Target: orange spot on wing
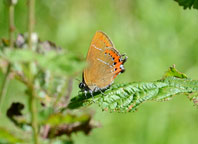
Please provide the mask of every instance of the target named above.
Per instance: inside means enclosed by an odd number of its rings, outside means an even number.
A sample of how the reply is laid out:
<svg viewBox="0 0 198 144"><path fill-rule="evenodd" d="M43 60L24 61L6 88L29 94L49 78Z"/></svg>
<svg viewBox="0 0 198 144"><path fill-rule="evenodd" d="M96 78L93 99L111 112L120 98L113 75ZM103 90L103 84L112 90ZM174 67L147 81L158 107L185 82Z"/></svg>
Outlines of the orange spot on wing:
<svg viewBox="0 0 198 144"><path fill-rule="evenodd" d="M117 62L118 64L120 57L121 56L117 55L114 51L109 50L105 50L105 54L106 53L110 54L113 59L114 57L114 62Z"/></svg>
<svg viewBox="0 0 198 144"><path fill-rule="evenodd" d="M115 79L122 70L120 69L119 69L114 72L115 74L113 78Z"/></svg>

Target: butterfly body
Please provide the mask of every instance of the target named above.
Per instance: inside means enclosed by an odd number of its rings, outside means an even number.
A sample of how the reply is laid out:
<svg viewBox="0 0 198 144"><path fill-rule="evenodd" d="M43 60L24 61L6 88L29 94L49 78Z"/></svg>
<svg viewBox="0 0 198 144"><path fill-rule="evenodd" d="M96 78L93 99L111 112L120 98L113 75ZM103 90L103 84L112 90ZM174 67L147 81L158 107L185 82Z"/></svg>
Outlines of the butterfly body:
<svg viewBox="0 0 198 144"><path fill-rule="evenodd" d="M89 92L92 94L94 92L101 91L107 89L113 82L117 75L125 71L123 64L127 61L127 57L123 58L124 55L120 55L120 54L115 48L113 44L109 38L106 34L100 31L97 31L91 43L87 56L86 61L88 65L84 70L83 75L83 79L79 86L80 87L82 91Z"/></svg>

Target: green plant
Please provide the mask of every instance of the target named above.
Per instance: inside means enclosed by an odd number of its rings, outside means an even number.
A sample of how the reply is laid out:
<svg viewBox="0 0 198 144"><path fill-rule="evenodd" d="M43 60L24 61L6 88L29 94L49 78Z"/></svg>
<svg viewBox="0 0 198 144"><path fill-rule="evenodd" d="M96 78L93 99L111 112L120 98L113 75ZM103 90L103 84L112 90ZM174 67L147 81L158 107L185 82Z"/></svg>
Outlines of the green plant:
<svg viewBox="0 0 198 144"><path fill-rule="evenodd" d="M6 97L7 86L9 85L9 81L17 81L24 87L23 96L24 101L13 102L6 111L6 113L3 113L1 108L1 115L7 116L18 129L11 129L2 127L0 133L0 143L27 143L31 141L35 143L53 143L57 142L66 143L72 143L71 134L82 130L86 135L93 129L101 125L93 120L93 113L89 111L81 111L79 107L97 104L104 110L112 112L127 112L136 111L140 104L149 100L160 101L170 100L173 96L182 94L187 95L189 99L193 101L196 106L198 102L197 90L198 92L198 81L190 79L184 74L177 71L174 66L170 67L163 77L159 80L151 82L136 82L124 84L115 84L103 94L95 92L93 100L90 95L86 98L83 92L70 100L73 80L77 73L81 72L85 64L80 57L57 46L53 43L49 41L41 41L36 33L33 33L34 21L34 1L30 0L29 3L29 10L28 35L24 34L20 34L14 39L14 25L13 21L14 5L13 1L9 1L8 5L10 10L10 36L9 40L3 38L0 45L0 54L1 68L4 73L4 79L2 82L0 105L0 109ZM15 134L20 130L20 135Z"/></svg>

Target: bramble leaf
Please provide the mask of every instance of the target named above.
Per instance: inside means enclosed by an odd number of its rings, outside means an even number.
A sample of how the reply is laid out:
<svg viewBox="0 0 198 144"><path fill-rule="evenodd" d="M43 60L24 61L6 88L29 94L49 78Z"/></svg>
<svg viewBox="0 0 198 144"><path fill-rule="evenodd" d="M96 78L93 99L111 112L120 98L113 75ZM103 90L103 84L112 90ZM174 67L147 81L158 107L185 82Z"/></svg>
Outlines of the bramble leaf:
<svg viewBox="0 0 198 144"><path fill-rule="evenodd" d="M104 94L96 93L93 99L92 99L90 95L86 96L89 98L87 98L82 94L72 99L70 105L69 103L69 108L73 109L77 108L81 106L85 106L94 103L98 104L103 110L123 112L128 112L137 110L140 104L149 100L159 101L170 100L174 95L185 94L189 95L193 93L197 93L198 91L198 80L193 80L188 78L183 74L179 72L174 68L176 67L170 67L164 78L160 80L152 82L136 82L124 84L116 84L114 85L109 89L104 92ZM193 100L198 97L198 95L193 95Z"/></svg>

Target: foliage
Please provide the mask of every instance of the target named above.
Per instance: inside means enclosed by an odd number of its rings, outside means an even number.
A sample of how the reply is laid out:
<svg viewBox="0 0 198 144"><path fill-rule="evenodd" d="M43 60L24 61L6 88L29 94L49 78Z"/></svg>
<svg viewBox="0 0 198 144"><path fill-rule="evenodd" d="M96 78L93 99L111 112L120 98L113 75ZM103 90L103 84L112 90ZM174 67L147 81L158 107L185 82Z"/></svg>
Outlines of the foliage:
<svg viewBox="0 0 198 144"><path fill-rule="evenodd" d="M190 10L193 6L194 9L198 9L198 0L176 0L174 1L179 2L177 3L185 9L189 8Z"/></svg>
<svg viewBox="0 0 198 144"><path fill-rule="evenodd" d="M71 78L79 71L81 71L84 65L82 60L70 53L70 54L64 52L63 49L56 47L56 45L51 42L47 41L46 42L36 41L34 44L34 50L27 49L26 38L25 36L20 34L15 42L15 49L11 49L6 46L10 43L4 43L8 40L2 40L0 53L1 57L0 60L3 65L1 65L2 70L7 69L8 65L11 64L11 71L12 79L15 79L22 83L26 86L25 94L24 98L28 100L28 96L34 94L36 97L37 109L38 113L36 114L40 127L40 134L44 139L51 138L55 138L59 136L66 135L70 136L73 132L84 131L86 135L94 128L99 126L92 119L92 114L82 112L81 115L73 114L69 114L73 112L60 112L60 108L66 108L69 100L70 94L66 92L70 89ZM24 130L24 132L27 131L28 127L31 127L31 122L29 113L23 113L23 109L28 109L31 103L25 104L18 102L14 102L7 111L7 115L12 122L18 127ZM65 138L62 139L65 141Z"/></svg>
<svg viewBox="0 0 198 144"><path fill-rule="evenodd" d="M105 93L94 96L93 100L89 95L89 99L86 99L84 95L77 96L72 99L70 104L69 105L70 108L77 108L80 106L89 105L94 102L99 105L102 109L106 111L108 110L112 112L116 111L121 112L128 112L137 110L138 106L142 103L151 100L157 101L161 101L170 100L174 95L185 94L189 96L189 95L194 94L194 99L198 97L197 93L198 91L198 81L196 80L189 79L183 74L177 71L174 66L170 67L168 71L167 71L162 79L152 82L136 82L124 84L116 84L110 89L105 92Z"/></svg>
<svg viewBox="0 0 198 144"><path fill-rule="evenodd" d="M5 44L2 43L0 54L1 54L1 63L6 63L1 68L8 67L8 63L12 64L11 72L14 78L26 85L27 89L25 92L27 96L32 93L36 94L38 109L37 115L40 128L40 136L45 139L48 138L52 139L64 135L70 136L73 132L82 131L87 135L94 128L100 125L92 121L92 114L86 113L80 115L73 114L67 110L69 109L79 109L79 107L89 105L95 103L99 105L103 110L113 112L127 112L136 111L140 104L150 100L159 101L170 100L174 95L185 94L197 105L198 94L197 96L198 88L198 81L190 79L184 74L176 70L174 65L165 73L162 79L152 82L136 82L124 84L115 84L103 93L99 92L94 94L94 98L91 98L91 94L86 97L83 93L71 99L71 102L68 104L69 99L65 99L65 92L69 86L66 82L68 78L72 76L71 74L79 70L75 64L80 65L81 61L73 56L61 55L59 53L60 49L57 50L56 46L51 47L51 42L47 42L48 48L44 46L40 46L41 42L35 43L35 51L29 50L23 47L19 47L14 50L7 48ZM16 103L12 103L11 107L7 111L7 115L16 126L26 131L27 127L31 127L31 122L28 116L30 114L22 112L24 108L28 108L29 106L18 102ZM64 60L74 61L73 65L69 69L69 73L67 67L69 64ZM47 51L49 55L45 55L46 52L43 52L43 49Z"/></svg>
<svg viewBox="0 0 198 144"><path fill-rule="evenodd" d="M6 76L10 81L7 86L12 88L6 92L12 93L0 100L0 118L1 122L0 131L0 143L30 143L33 139L32 134L34 130L31 117L34 112L37 121L36 126L38 128L37 137L41 143L73 143L73 133L83 132L87 136L93 129L101 126L99 122L93 120L94 113L86 109L80 109L95 104L100 106L102 110L113 112L122 112L126 113L136 111L142 103L149 101L166 101L177 95L186 95L197 107L198 103L197 80L190 79L184 74L176 70L175 66L170 67L169 69L160 80L148 82L143 82L116 83L107 90L103 92L94 93L93 99L90 94L86 96L82 93L69 100L73 94L72 91L78 91L72 87L73 80L77 75L81 75L81 72L85 64L81 57L75 53L75 48L83 48L83 41L88 38L88 34L82 36L80 31L75 36L76 32L76 19L80 18L81 24L81 28L95 29L94 25L99 25L108 23L110 31L115 31L115 39L118 38L116 42L120 42L123 47L129 47L127 54L137 66L131 63L127 63L134 69L133 73L128 67L128 76L125 80L133 81L128 78L141 79L148 76L151 68L153 73L155 65L161 69L157 62L162 61L165 63L164 56L167 61L172 58L164 54L170 51L175 59L179 59L183 66L189 65L193 62L196 62L196 58L186 58L184 63L184 59L177 58L176 54L180 53L183 47L191 48L197 45L193 40L185 45L178 43L179 50L173 53L164 42L169 43L171 49L170 36L170 32L172 37L176 37L176 32L182 34L174 40L174 45L180 37L185 39L189 38L190 28L186 31L182 31L182 24L169 32L158 35L158 26L160 29L160 33L163 28L155 20L152 24L151 18L158 19L157 15L153 16L153 13L146 11L150 7L151 10L154 5L140 4L142 2L136 1L117 2L115 7L111 2L105 1L105 7L102 14L102 20L94 19L95 24L87 24L91 22L89 18L90 14L97 14L101 12L94 8L89 11L89 6L95 2L91 1L85 2L84 5L80 5L80 9L74 11L73 2L66 1L68 11L71 7L72 16L63 16L65 22L65 17L70 26L63 24L65 29L70 32L62 35L62 28L56 30L60 32L56 35L55 24L59 22L62 14L56 14L48 19L59 19L47 24L48 25L55 25L49 31L46 31L46 11L53 15L55 11L59 11L65 5L60 5L56 8L49 8L54 5L49 2L41 1L41 5L46 6L45 13L38 23L44 20L45 24L42 30L38 28L39 36L47 32L47 39L52 39L60 44L59 40L64 39L65 43L64 49L49 41L41 41L36 33L32 33L32 49L29 49L28 41L29 41L27 33L19 34L14 41L3 38L0 43L0 58L1 78L7 80ZM155 46L149 38L157 36L160 44L159 48L163 54L158 61L153 57ZM197 1L185 1L177 0L177 2L185 8L197 8ZM20 21L17 21L18 31L25 31L23 21L24 16L20 16L21 14L17 12L16 17L20 17ZM32 99L33 95L35 97L36 107L36 111L31 111ZM173 24L166 21L161 21L167 28L174 28ZM100 10L104 6L103 2L98 1L96 4ZM145 126L137 132L145 135L145 129L150 126ZM84 14L86 15L86 20L77 14L83 14L82 6L85 6ZM1 33L5 28L6 20L5 19L0 28ZM155 63L153 66L149 65L149 59L154 58ZM118 130L120 136L123 144L123 136L125 132ZM115 127L120 125L112 123L114 129L111 129L111 133L115 133ZM121 122L122 127L129 126L132 122L125 123ZM126 34L122 33L123 27L127 28ZM148 67L141 70L141 65L148 65ZM10 33L13 35L14 28L10 28ZM109 11L113 13L115 17L109 16ZM126 133L134 134L133 129ZM110 135L107 135L108 139L103 140L107 143ZM190 21L184 25L189 27ZM131 33L131 27L136 31ZM106 137L104 129L102 135ZM171 16L166 11L167 17ZM196 54L196 49L191 53ZM130 6L134 6L132 12ZM100 120L105 119L101 115ZM144 11L139 14L138 10ZM6 121L5 126L2 118ZM141 143L144 138L140 137ZM74 38L81 37L74 41ZM39 11L39 16L43 14ZM137 63L141 61L145 64ZM162 16L159 11L160 19ZM13 41L13 47L10 46ZM18 86L21 93L18 92ZM8 6L13 4L7 3ZM186 113L181 110L182 114ZM169 130L168 134L172 135ZM0 8L0 12L4 11ZM168 137L166 134L166 142ZM84 22L87 22L85 27ZM14 82L14 87L11 86ZM6 107L1 106L6 104ZM123 35L124 39L120 36ZM7 2L13 2L8 0ZM55 2L60 3L60 1Z"/></svg>
<svg viewBox="0 0 198 144"><path fill-rule="evenodd" d="M7 130L5 128L1 128L0 126L0 143L3 144L8 144L23 143L24 141L24 140L19 138L16 136L12 134Z"/></svg>

